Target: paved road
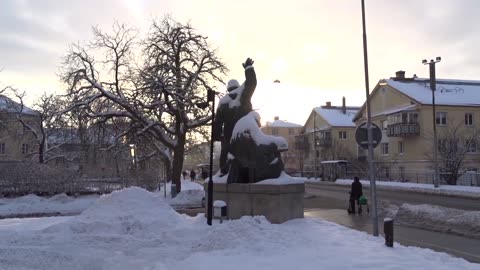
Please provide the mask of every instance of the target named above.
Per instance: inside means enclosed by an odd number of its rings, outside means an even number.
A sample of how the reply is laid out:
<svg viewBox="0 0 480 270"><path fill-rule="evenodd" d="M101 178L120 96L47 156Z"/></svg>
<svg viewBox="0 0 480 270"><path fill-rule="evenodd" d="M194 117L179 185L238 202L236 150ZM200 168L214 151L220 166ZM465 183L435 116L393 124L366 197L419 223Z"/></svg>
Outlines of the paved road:
<svg viewBox="0 0 480 270"><path fill-rule="evenodd" d="M458 209L480 211L480 199L475 199L456 197L452 197L443 195L431 194L423 194L414 192L386 190L377 189L377 197L379 201L387 201L392 204L400 205L404 203L417 204L429 204ZM348 203L348 192L351 188L349 186L345 186L332 184L323 184L310 183L306 184L306 193L315 195L323 202L319 203L314 200L311 201L312 205L310 205L310 201L306 202L306 208L313 208L325 206L327 208L332 208L332 203L336 208L345 209ZM369 190L366 186L363 193L369 197ZM325 205L330 199L332 201Z"/></svg>
<svg viewBox="0 0 480 270"><path fill-rule="evenodd" d="M311 194L316 196L305 199L305 216L317 217L358 230L371 233L372 229L372 219L368 216L352 216L347 214L346 210L348 202L348 187L334 185L314 184L307 184L306 188L307 194ZM407 227L395 224L395 242L399 243L406 246L415 246L432 249L441 252L445 252L458 257L461 257L471 262L480 263L480 240L444 233L436 232L415 228ZM387 200L391 203L400 205L405 202L413 204L435 204L447 207L469 210L480 210L480 200L475 200L434 195L419 194L404 192L379 190L378 193L379 200ZM379 223L379 231L383 235L383 225Z"/></svg>

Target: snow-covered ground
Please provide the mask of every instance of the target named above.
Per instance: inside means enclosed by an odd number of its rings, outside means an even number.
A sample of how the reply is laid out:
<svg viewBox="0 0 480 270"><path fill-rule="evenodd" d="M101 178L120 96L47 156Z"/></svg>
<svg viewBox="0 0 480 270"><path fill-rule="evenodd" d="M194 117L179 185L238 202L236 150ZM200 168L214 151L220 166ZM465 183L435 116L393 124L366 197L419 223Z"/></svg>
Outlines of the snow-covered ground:
<svg viewBox="0 0 480 270"><path fill-rule="evenodd" d="M264 217L244 217L238 220L207 226L204 214L194 217L178 214L160 192L152 193L139 188L129 188L99 197L81 214L76 216L0 220L0 269L95 269L160 269L276 269L383 269L451 269L480 270L480 265L427 249L402 246L396 243L394 248L385 247L383 239L315 218L296 219L279 225L270 224Z"/></svg>
<svg viewBox="0 0 480 270"><path fill-rule="evenodd" d="M480 187L474 186L460 186L442 185L436 188L431 184L422 184L412 183L396 182L380 181L376 181L376 185L378 188L391 189L412 191L416 192L432 194L438 194L454 196L458 196L476 198L480 198ZM349 179L337 179L334 184L345 185L351 185L353 180ZM370 186L370 180L360 180L363 186ZM308 181L312 182L311 180Z"/></svg>

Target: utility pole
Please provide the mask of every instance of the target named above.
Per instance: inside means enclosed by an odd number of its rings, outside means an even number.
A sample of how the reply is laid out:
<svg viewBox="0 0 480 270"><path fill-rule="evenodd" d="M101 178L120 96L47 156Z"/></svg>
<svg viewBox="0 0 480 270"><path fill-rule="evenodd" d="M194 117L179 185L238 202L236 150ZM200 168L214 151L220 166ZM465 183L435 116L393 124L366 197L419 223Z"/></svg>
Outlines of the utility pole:
<svg viewBox="0 0 480 270"><path fill-rule="evenodd" d="M368 149L368 160L369 170L370 186L370 190L372 201L372 208L373 236L379 236L378 227L377 202L376 191L376 186L374 168L374 156L373 131L373 127L371 121L370 97L369 92L369 82L368 65L367 42L366 30L365 13L364 0L361 1L362 11L363 40L364 62L365 77L366 97L367 123Z"/></svg>
<svg viewBox="0 0 480 270"><path fill-rule="evenodd" d="M430 87L432 91L432 103L433 119L433 123L434 157L434 176L433 183L435 188L439 188L439 177L438 160L437 156L438 148L437 143L438 143L437 139L436 120L436 107L435 102L436 80L436 75L435 64L441 61L441 57L436 57L435 62L432 58L429 63L426 59L422 60L423 65L429 65L430 81Z"/></svg>
<svg viewBox="0 0 480 270"><path fill-rule="evenodd" d="M316 181L317 179L317 148L318 140L316 132L316 113L317 115L315 108L314 110L314 114L313 133L314 151L314 177Z"/></svg>
<svg viewBox="0 0 480 270"><path fill-rule="evenodd" d="M215 120L214 122L215 116L215 91L211 89L208 89L207 96L207 102L212 102L212 112L210 146L210 157L209 178L208 187L207 216L207 224L211 226L212 225L213 213L213 162L214 140L214 126Z"/></svg>

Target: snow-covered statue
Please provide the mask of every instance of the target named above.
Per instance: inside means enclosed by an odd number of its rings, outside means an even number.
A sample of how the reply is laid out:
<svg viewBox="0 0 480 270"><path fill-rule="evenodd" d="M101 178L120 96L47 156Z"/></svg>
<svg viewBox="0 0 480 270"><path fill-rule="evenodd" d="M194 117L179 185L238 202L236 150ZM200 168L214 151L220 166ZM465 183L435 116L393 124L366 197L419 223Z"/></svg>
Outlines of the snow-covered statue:
<svg viewBox="0 0 480 270"><path fill-rule="evenodd" d="M227 85L227 89L228 93L220 99L220 103L216 113L213 137L214 141L221 141L220 170L220 177L228 173L227 183L251 183L260 181L266 179L279 177L284 167L281 159L280 152L288 150L288 146L284 138L265 135L260 129L259 115L252 110L251 98L255 90L257 82L252 59L248 58L243 64L246 80L241 86L236 80L230 80Z"/></svg>
<svg viewBox="0 0 480 270"><path fill-rule="evenodd" d="M253 111L240 119L235 125L229 147L230 171L227 179L227 183L254 183L265 179L278 178L282 173L284 166L280 153L284 151L288 150L288 144L284 138L264 134L260 128L260 117L257 112Z"/></svg>
<svg viewBox="0 0 480 270"><path fill-rule="evenodd" d="M254 61L249 58L242 64L245 70L246 81L240 86L237 80L230 80L227 85L227 89L228 93L223 97L220 100L215 117L213 137L213 141L221 141L220 169L221 175L227 174L229 170L228 154L229 150L229 146L233 130L238 120L249 113L252 109L251 98L255 90L257 84L256 75L253 66Z"/></svg>

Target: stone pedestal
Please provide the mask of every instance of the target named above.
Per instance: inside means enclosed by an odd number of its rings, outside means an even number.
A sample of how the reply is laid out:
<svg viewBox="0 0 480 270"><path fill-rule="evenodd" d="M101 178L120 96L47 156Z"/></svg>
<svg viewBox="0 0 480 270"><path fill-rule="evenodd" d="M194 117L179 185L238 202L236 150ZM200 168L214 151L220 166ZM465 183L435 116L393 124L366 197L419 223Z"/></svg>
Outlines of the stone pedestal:
<svg viewBox="0 0 480 270"><path fill-rule="evenodd" d="M238 219L243 216L253 216L260 215L264 216L272 223L282 223L291 219L300 218L304 218L304 195L305 187L304 183L286 184L279 185L263 184L236 184L214 183L213 188L213 200L221 200L227 203L227 219ZM206 196L208 196L207 188L209 187L207 183L204 185ZM209 201L207 197L205 201Z"/></svg>

